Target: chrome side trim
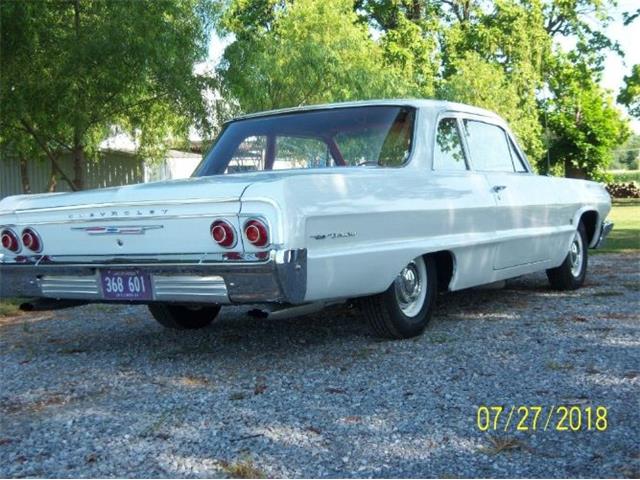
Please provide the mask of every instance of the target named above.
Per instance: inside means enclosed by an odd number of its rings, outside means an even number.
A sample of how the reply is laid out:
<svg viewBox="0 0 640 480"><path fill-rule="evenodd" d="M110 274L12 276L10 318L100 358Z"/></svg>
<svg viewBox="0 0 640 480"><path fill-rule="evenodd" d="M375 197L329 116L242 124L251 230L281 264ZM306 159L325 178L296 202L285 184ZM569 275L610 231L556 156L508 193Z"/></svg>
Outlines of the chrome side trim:
<svg viewBox="0 0 640 480"><path fill-rule="evenodd" d="M122 266L126 265L133 266L148 266L160 264L165 265L201 264L205 265L221 263L235 265L265 263L273 259L275 254L272 250L266 257L262 257L260 252L248 252L244 253L232 252L199 253L195 252L185 253L168 253L159 255L147 254L133 254L115 255L111 254L99 255L47 255L35 254L26 256L14 254L12 259L7 255L0 256L0 264L15 265L21 265L30 264L42 266L47 265L51 266L62 265L105 267L106 268L110 265Z"/></svg>
<svg viewBox="0 0 640 480"><path fill-rule="evenodd" d="M593 248L599 248L603 246L607 237L612 230L614 226L613 222L606 221L601 224L600 233L597 241Z"/></svg>

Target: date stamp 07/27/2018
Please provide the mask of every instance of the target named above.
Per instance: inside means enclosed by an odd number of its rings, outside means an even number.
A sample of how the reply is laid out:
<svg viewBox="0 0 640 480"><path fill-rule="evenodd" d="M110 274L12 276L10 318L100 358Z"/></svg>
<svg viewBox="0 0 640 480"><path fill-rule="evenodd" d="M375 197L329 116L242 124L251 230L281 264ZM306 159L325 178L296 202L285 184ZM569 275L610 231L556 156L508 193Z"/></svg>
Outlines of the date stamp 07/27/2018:
<svg viewBox="0 0 640 480"><path fill-rule="evenodd" d="M494 431L561 431L576 432L581 430L601 432L606 431L608 427L608 409L604 406L554 405L550 406L532 405L513 405L509 406L495 405L480 405L476 411L476 426L481 432Z"/></svg>

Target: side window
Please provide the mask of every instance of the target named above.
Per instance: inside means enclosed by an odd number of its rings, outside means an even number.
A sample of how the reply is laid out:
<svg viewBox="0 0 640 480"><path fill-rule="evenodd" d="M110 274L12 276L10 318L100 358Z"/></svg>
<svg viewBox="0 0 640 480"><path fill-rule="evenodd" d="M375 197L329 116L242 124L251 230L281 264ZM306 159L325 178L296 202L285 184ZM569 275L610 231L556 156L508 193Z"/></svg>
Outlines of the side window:
<svg viewBox="0 0 640 480"><path fill-rule="evenodd" d="M475 169L482 171L514 172L514 167L511 158L510 148L504 130L498 126L474 120L464 119L464 125L465 135L467 140L473 165Z"/></svg>
<svg viewBox="0 0 640 480"><path fill-rule="evenodd" d="M457 123L456 118L445 118L440 121L437 128L434 151L433 164L434 170L466 170L467 168L465 156Z"/></svg>
<svg viewBox="0 0 640 480"><path fill-rule="evenodd" d="M511 138L509 136L508 142L515 171L520 173L527 172L524 161L516 148Z"/></svg>
<svg viewBox="0 0 640 480"><path fill-rule="evenodd" d="M263 170L264 166L267 140L266 142L266 136L252 136L244 139L237 148L228 165L225 173L239 173L253 171Z"/></svg>

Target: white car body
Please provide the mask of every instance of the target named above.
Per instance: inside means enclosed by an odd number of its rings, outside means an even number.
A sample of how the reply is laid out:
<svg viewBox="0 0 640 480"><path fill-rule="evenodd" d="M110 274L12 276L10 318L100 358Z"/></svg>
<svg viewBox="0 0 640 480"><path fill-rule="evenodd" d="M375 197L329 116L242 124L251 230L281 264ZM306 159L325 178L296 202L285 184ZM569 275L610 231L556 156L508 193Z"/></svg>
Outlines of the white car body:
<svg viewBox="0 0 640 480"><path fill-rule="evenodd" d="M444 289L458 290L559 266L564 261L581 218L587 228L589 247L596 247L610 227L603 225L611 206L610 197L599 183L536 175L526 163L526 172L487 172L474 169L471 154L467 171L444 171L432 168L436 126L440 118L471 118L499 126L518 146L504 121L491 112L464 105L428 100L389 100L302 108L276 114L369 105L405 105L417 109L410 157L404 166L395 169L364 166L284 170L218 175L81 192L7 197L0 204L0 230L9 229L19 235L26 228L35 229L43 244L42 252L1 250L0 259L0 294L7 296L28 296L101 302L105 297L99 277L100 270L135 268L149 273L154 288L150 302L217 303L268 303L290 305L335 301L380 293L388 289L405 265L418 256L437 252L445 266L439 271ZM213 219L226 219L239 233L246 218L262 218L269 227L269 245L265 248L253 247L242 234L232 254L212 241L210 229Z"/></svg>

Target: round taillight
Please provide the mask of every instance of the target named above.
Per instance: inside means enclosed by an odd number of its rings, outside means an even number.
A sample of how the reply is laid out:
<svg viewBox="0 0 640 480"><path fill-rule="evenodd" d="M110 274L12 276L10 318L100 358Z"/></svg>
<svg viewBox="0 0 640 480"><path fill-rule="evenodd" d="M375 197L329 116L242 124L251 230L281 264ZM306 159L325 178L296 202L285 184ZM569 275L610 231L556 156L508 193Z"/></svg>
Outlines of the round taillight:
<svg viewBox="0 0 640 480"><path fill-rule="evenodd" d="M236 234L235 230L233 226L227 222L223 220L216 220L211 226L211 234L214 240L221 246L226 248L230 248L236 245Z"/></svg>
<svg viewBox="0 0 640 480"><path fill-rule="evenodd" d="M13 252L20 252L20 244L18 238L15 233L11 230L5 228L0 235L2 247Z"/></svg>
<svg viewBox="0 0 640 480"><path fill-rule="evenodd" d="M30 250L37 253L42 250L42 243L38 234L34 230L30 228L25 228L22 233L22 242L25 247Z"/></svg>
<svg viewBox="0 0 640 480"><path fill-rule="evenodd" d="M244 226L244 232L247 239L251 244L257 247L263 247L267 245L269 241L268 234L268 230L266 225L260 220L253 219L246 222Z"/></svg>

